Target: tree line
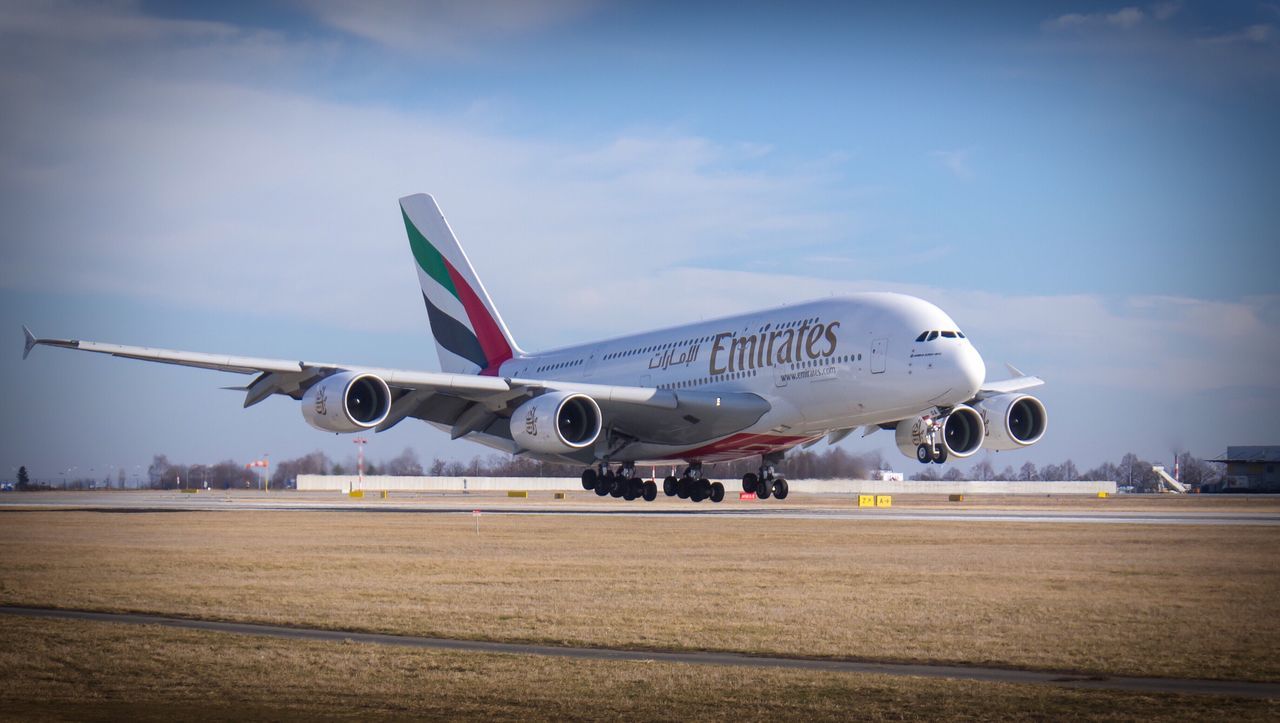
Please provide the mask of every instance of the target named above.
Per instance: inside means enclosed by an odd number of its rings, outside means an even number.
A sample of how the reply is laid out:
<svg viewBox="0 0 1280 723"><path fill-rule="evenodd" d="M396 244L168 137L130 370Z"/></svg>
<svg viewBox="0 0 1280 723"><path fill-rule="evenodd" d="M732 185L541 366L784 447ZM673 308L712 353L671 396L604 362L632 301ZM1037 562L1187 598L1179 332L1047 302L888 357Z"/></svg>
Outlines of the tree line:
<svg viewBox="0 0 1280 723"><path fill-rule="evenodd" d="M269 472L272 489L291 487L299 474L350 475L358 473L355 458L335 461L319 450L302 456L272 464L269 468L251 467L230 459L213 464L186 464L171 462L166 455L156 454L148 467L145 485L138 479L135 485L159 489L196 488L226 489L262 487L264 473ZM1016 469L1009 464L998 471L986 456L965 468L957 464L948 465L943 472L936 466L926 466L910 475L911 480L1055 481L1110 480L1137 490L1156 490L1160 484L1150 462L1130 452L1117 463L1107 462L1083 471L1069 459L1061 463L1038 466L1028 460ZM379 461L365 460L365 475L473 477L576 477L582 472L582 465L546 463L524 457L495 454L474 457L468 461L433 459L424 467L415 451L408 447L394 457ZM780 472L792 479L869 479L878 471L891 469L878 451L855 454L836 446L818 452L802 449L789 452ZM1181 482L1194 486L1219 483L1224 471L1221 464L1212 464L1185 452L1177 456ZM19 489L62 487L73 489L126 487L125 470L119 469L113 486L110 474L103 481L83 477L52 484L31 482L23 466L18 475ZM758 469L758 456L731 462L704 464L703 473L712 479L733 480ZM680 465L664 464L651 468L639 467L640 474L660 478L681 472Z"/></svg>

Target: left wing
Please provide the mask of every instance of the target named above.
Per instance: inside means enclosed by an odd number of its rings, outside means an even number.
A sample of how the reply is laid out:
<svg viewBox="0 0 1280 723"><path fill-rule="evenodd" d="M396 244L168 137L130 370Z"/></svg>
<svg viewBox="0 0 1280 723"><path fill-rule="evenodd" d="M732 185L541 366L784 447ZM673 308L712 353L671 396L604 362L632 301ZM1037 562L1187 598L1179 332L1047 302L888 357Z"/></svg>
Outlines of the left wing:
<svg viewBox="0 0 1280 723"><path fill-rule="evenodd" d="M500 432L505 425L493 425L500 419L509 418L513 410L527 400L549 391L578 392L592 397L615 426L627 437L662 444L691 444L740 431L756 421L771 408L767 401L757 395L743 392L676 391L646 387L592 384L391 369L181 351L67 339L38 338L24 325L24 360L37 344L111 355L116 357L245 374L259 374L251 384L233 389L246 392L244 407L249 407L276 393L298 399L315 383L340 371L377 375L394 391L389 414L374 430L383 432L409 416L451 427L453 438L480 431Z"/></svg>

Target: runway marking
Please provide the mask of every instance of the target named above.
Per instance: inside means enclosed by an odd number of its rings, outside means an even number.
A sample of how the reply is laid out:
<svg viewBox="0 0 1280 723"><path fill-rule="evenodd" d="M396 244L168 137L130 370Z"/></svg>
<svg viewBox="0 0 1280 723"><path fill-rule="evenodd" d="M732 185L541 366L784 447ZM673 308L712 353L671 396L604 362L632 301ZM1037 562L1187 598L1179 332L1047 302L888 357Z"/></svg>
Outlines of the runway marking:
<svg viewBox="0 0 1280 723"><path fill-rule="evenodd" d="M353 504L344 502L250 501L183 501L169 503L151 501L141 504L30 503L0 502L0 511L44 511L128 513L255 511L438 514L472 514L477 509L488 515L541 515L735 518L872 521L881 520L908 521L1170 525L1222 526L1248 525L1280 526L1280 513L1234 512L1120 512L940 510L934 509L863 510L830 508L759 508L755 509L691 507L687 508L630 506L626 507L535 507L456 505L438 505Z"/></svg>
<svg viewBox="0 0 1280 723"><path fill-rule="evenodd" d="M653 651L493 642L240 623L137 614L10 606L0 606L0 614L19 616L140 625L153 625L202 631L328 642L348 642L494 654L533 655L609 661L653 662L805 670L969 680L991 682L1053 685L1057 687L1151 693L1206 695L1271 699L1280 699L1280 684L1243 681L1114 676L1064 672L932 664L918 664L744 655L739 653Z"/></svg>

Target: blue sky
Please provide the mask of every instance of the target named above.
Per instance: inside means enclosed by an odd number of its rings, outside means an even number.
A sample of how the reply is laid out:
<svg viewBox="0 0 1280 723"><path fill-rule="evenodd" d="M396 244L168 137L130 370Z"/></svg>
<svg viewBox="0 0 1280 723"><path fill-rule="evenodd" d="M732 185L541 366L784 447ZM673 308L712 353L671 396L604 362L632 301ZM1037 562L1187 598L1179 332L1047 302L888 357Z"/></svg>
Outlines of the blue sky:
<svg viewBox="0 0 1280 723"><path fill-rule="evenodd" d="M294 1L281 3L8 3L0 13L0 239L0 328L11 328L15 353L0 358L11 391L0 436L0 476L25 463L39 476L147 463L154 452L191 462L293 456L319 448L340 459L353 453L350 440L310 430L292 400L276 399L242 412L237 395L217 389L240 378L40 349L24 364L17 353L20 322L42 334L188 349L413 368L437 368L394 199L418 190L435 194L520 342L533 349L847 291L891 288L937 302L964 326L995 371L1005 360L1046 378L1051 432L1035 450L995 456L995 465L1074 460L1082 467L1132 451L1157 459L1178 448L1213 457L1229 444L1280 443L1276 369L1280 360L1276 189L1280 187L1280 5L1273 3L949 3L863 4L507 2L374 3ZM423 457L467 458L485 450L409 422L371 441L374 459L411 446ZM888 438L844 443L853 450L888 449Z"/></svg>

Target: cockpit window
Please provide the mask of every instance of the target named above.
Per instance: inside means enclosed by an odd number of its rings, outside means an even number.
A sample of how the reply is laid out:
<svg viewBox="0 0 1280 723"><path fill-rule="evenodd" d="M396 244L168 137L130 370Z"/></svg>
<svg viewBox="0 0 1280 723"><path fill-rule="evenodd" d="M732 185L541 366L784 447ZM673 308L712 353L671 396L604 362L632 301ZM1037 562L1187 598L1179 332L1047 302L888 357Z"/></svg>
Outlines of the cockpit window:
<svg viewBox="0 0 1280 723"><path fill-rule="evenodd" d="M945 338L956 338L956 332L952 331L942 331L941 336Z"/></svg>
<svg viewBox="0 0 1280 723"><path fill-rule="evenodd" d="M936 331L930 331L926 341L932 341L939 337L939 332L935 330Z"/></svg>
<svg viewBox="0 0 1280 723"><path fill-rule="evenodd" d="M960 331L956 331L956 335L960 338L962 339L966 338L964 334Z"/></svg>
<svg viewBox="0 0 1280 723"><path fill-rule="evenodd" d="M924 331L914 340L917 342L924 342L929 333L928 331Z"/></svg>

